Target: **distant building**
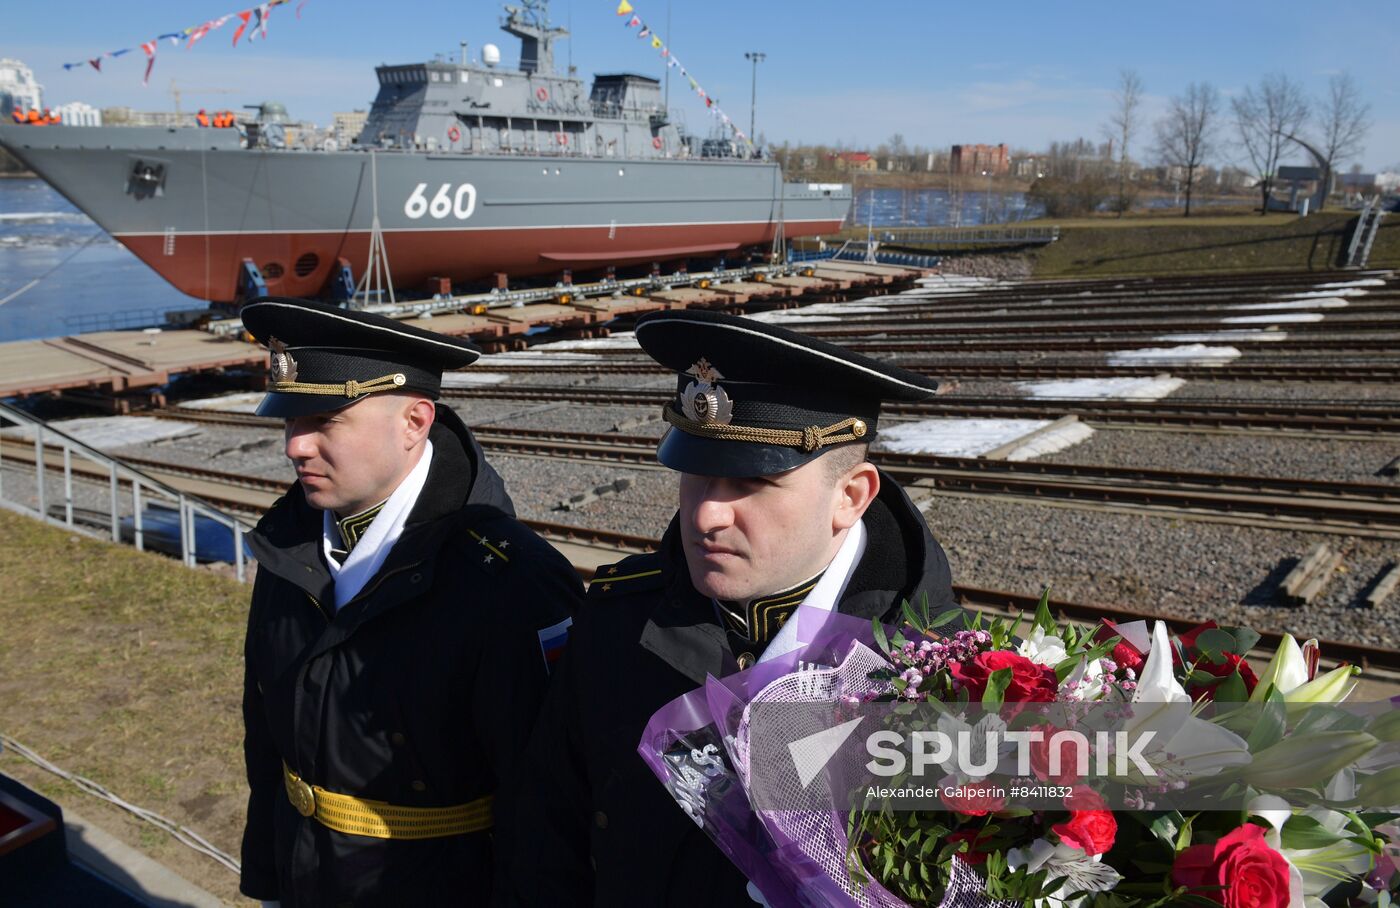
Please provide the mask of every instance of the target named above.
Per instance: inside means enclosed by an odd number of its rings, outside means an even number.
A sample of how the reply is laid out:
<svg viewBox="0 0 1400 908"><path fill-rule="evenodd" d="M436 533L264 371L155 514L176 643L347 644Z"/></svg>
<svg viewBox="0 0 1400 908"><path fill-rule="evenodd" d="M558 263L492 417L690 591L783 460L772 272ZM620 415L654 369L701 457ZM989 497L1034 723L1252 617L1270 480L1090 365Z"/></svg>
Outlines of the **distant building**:
<svg viewBox="0 0 1400 908"><path fill-rule="evenodd" d="M96 108L82 102L71 102L54 109L54 113L58 114L63 124L71 126L82 126L95 127L103 125L102 112Z"/></svg>
<svg viewBox="0 0 1400 908"><path fill-rule="evenodd" d="M833 165L837 170L848 171L875 171L879 169L878 161L870 154L866 152L843 152L841 153L828 155L828 163Z"/></svg>
<svg viewBox="0 0 1400 908"><path fill-rule="evenodd" d="M1375 184L1378 189L1385 192L1392 192L1400 188L1400 173L1392 172L1383 172L1376 175Z"/></svg>
<svg viewBox="0 0 1400 908"><path fill-rule="evenodd" d="M19 60L6 58L0 60L0 115L8 117L14 109L18 109L25 112L42 108L42 86L35 80L31 69Z"/></svg>
<svg viewBox="0 0 1400 908"><path fill-rule="evenodd" d="M1024 179L1037 179L1043 175L1045 166L1043 161L1033 156L1018 157L1012 161L1010 169L1014 176Z"/></svg>
<svg viewBox="0 0 1400 908"><path fill-rule="evenodd" d="M953 145L951 151L951 168L954 173L969 175L987 173L998 175L1007 174L1010 169L1010 159L1008 147L1005 143L994 146L984 145Z"/></svg>
<svg viewBox="0 0 1400 908"><path fill-rule="evenodd" d="M330 136L342 147L349 145L359 136L367 121L367 112L362 109L348 112L338 112L333 114L333 122Z"/></svg>

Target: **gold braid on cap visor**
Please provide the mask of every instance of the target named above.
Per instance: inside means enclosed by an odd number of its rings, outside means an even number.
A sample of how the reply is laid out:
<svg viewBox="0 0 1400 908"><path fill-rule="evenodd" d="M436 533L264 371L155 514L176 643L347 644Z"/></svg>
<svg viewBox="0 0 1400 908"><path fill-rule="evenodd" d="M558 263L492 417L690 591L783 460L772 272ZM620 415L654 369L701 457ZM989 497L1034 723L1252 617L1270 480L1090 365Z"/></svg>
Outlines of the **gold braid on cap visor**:
<svg viewBox="0 0 1400 908"><path fill-rule="evenodd" d="M663 407L663 419L675 427L692 435L714 439L758 443L797 448L809 454L824 446L863 439L868 431L866 423L860 419L852 417L827 426L809 426L800 430L775 429L715 423L702 423L677 413L669 403Z"/></svg>
<svg viewBox="0 0 1400 908"><path fill-rule="evenodd" d="M352 399L380 391L395 390L403 387L407 380L403 373L394 373L365 381L349 380L342 383L311 383L292 381L279 381L271 383L270 390L277 393L294 393L343 396Z"/></svg>

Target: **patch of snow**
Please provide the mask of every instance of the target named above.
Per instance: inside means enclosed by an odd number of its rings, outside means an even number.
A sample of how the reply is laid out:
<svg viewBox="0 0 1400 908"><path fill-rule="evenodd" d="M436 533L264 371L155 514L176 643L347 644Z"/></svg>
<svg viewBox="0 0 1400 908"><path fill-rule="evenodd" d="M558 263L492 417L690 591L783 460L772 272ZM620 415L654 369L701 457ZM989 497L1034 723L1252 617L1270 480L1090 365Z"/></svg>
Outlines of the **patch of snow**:
<svg viewBox="0 0 1400 908"><path fill-rule="evenodd" d="M1284 331L1252 328L1248 329L1229 329L1213 332L1187 333L1156 336L1153 340L1176 342L1227 341L1236 340L1278 341L1287 340L1288 334Z"/></svg>
<svg viewBox="0 0 1400 908"><path fill-rule="evenodd" d="M105 450L200 434L202 430L198 425L173 420L138 416L109 416L62 420L49 423L52 427L94 448ZM33 439L33 426L22 426L4 431L6 436Z"/></svg>
<svg viewBox="0 0 1400 908"><path fill-rule="evenodd" d="M1236 310L1281 310L1327 308L1343 308L1349 305L1348 301L1336 296L1325 296L1302 299L1261 303L1235 305L1228 308Z"/></svg>
<svg viewBox="0 0 1400 908"><path fill-rule="evenodd" d="M1108 354L1107 360L1110 365L1153 365L1157 364L1178 365L1222 365L1241 356L1241 351L1234 347L1228 346L1219 347L1200 344L1191 344L1165 348L1147 348L1112 352Z"/></svg>
<svg viewBox="0 0 1400 908"><path fill-rule="evenodd" d="M1280 299L1290 299L1362 296L1369 294L1369 290L1357 288L1342 288L1337 289L1292 292L1281 295Z"/></svg>
<svg viewBox="0 0 1400 908"><path fill-rule="evenodd" d="M446 372L442 375L442 386L446 388L461 388L496 385L508 380L509 376L503 373L469 370Z"/></svg>
<svg viewBox="0 0 1400 908"><path fill-rule="evenodd" d="M178 406L196 409L236 413L254 413L258 405L266 395L262 392L244 392L215 397L184 401L179 402Z"/></svg>
<svg viewBox="0 0 1400 908"><path fill-rule="evenodd" d="M1052 429L1034 436L1007 454L1005 459L1011 461L1023 461L1060 451L1086 440L1094 434L1094 430L1086 424L1076 421Z"/></svg>
<svg viewBox="0 0 1400 908"><path fill-rule="evenodd" d="M1094 378L1014 383L1031 397L1046 399L1113 399L1154 400L1164 398L1187 383L1182 378L1167 377L1136 377Z"/></svg>
<svg viewBox="0 0 1400 908"><path fill-rule="evenodd" d="M633 332L619 332L606 337L558 341L536 345L530 349L534 351L552 350L561 351L570 351L608 349L637 349L638 345Z"/></svg>
<svg viewBox="0 0 1400 908"><path fill-rule="evenodd" d="M1343 288L1350 287L1362 287L1385 286L1386 281L1379 278L1368 278L1350 281L1332 282L1315 285L1319 289Z"/></svg>
<svg viewBox="0 0 1400 908"><path fill-rule="evenodd" d="M1050 425L1051 420L1015 419L970 419L939 418L889 424L879 427L875 449L898 453L926 453L963 457L975 457L1013 441L1029 433Z"/></svg>
<svg viewBox="0 0 1400 908"><path fill-rule="evenodd" d="M1319 322L1325 319L1325 314L1316 312L1302 312L1298 313L1263 314L1259 315L1228 317L1221 320L1225 324L1263 323L1294 323Z"/></svg>

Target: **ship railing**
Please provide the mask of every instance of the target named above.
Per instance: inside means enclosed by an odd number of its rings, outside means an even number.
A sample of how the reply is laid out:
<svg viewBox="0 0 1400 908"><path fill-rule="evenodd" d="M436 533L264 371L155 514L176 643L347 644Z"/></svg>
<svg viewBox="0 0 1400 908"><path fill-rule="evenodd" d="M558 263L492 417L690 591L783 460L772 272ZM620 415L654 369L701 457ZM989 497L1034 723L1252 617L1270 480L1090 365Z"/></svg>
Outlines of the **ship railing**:
<svg viewBox="0 0 1400 908"><path fill-rule="evenodd" d="M131 541L139 552L148 549L148 506L165 504L178 514L177 554L184 565L195 568L199 560L196 528L209 522L227 529L232 539L232 560L238 581L245 582L247 573L244 538L249 528L234 516L197 497L169 485L85 443L22 410L0 402L0 441L19 444L8 449L0 443L0 506L70 530L118 542ZM88 467L74 471L75 461ZM74 498L82 491L82 505Z"/></svg>
<svg viewBox="0 0 1400 908"><path fill-rule="evenodd" d="M167 327L169 322L166 314L186 308L177 304L161 308L146 308L112 312L86 313L63 317L62 321L68 333L88 333L100 331L128 330Z"/></svg>

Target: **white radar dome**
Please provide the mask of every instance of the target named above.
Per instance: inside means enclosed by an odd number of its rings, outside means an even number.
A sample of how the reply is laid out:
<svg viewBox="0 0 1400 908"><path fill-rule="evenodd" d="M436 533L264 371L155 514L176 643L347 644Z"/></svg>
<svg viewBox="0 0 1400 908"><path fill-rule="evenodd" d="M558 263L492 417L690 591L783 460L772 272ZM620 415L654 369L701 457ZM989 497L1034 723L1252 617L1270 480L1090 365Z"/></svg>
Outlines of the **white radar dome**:
<svg viewBox="0 0 1400 908"><path fill-rule="evenodd" d="M482 47L482 62L489 66L494 66L499 64L501 57L499 47L493 44L488 43Z"/></svg>

